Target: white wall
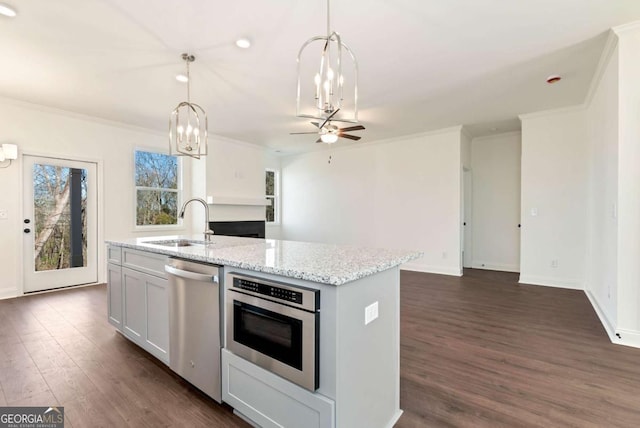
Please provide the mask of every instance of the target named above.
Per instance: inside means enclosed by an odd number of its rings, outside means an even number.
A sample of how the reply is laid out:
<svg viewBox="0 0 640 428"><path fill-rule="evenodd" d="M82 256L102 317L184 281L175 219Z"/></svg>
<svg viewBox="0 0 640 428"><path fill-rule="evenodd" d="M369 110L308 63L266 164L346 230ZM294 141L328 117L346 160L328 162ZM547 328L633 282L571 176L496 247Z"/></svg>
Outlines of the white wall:
<svg viewBox="0 0 640 428"><path fill-rule="evenodd" d="M640 25L637 23L615 30L619 37L618 47L619 51L619 97L618 160L618 228L617 253L618 257L617 272L618 283L617 298L618 303L617 316L617 331L625 342L640 346L640 189L640 129L638 125L640 116L640 56Z"/></svg>
<svg viewBox="0 0 640 428"><path fill-rule="evenodd" d="M416 135L390 141L340 147L327 146L324 150L297 156L282 158L282 234L285 239L396 248L417 249L425 252L425 256L409 265L410 269L456 275L461 273L460 252L461 158L461 129L457 127L428 134Z"/></svg>
<svg viewBox="0 0 640 428"><path fill-rule="evenodd" d="M484 269L519 272L520 266L520 231L517 226L520 222L520 195L521 133L515 132L473 139L471 147L471 166L473 183L472 212L472 267Z"/></svg>
<svg viewBox="0 0 640 428"><path fill-rule="evenodd" d="M98 264L99 280L104 281L104 239L117 239L145 235L164 234L168 232L135 232L134 227L134 188L133 177L134 159L134 148L154 148L160 150L168 150L166 135L89 118L4 99L0 99L0 116L3 124L0 128L0 143L13 143L19 145L19 154L45 155L98 162L99 224L98 246L99 254ZM0 298L14 296L22 293L22 245L23 241L22 224L22 162L19 158L10 167L0 170L0 209L8 209L9 219L0 221L0 270L4 273L0 285ZM191 182L190 161L185 161L185 181L187 194ZM170 233L183 233L189 229L185 227Z"/></svg>
<svg viewBox="0 0 640 428"><path fill-rule="evenodd" d="M521 210L521 271L520 282L524 283L584 289L586 251L588 167L588 145L586 141L585 110L581 107L563 110L538 113L522 116ZM552 267L552 260L557 260L557 267ZM536 216L532 215L532 210L538 211Z"/></svg>
<svg viewBox="0 0 640 428"><path fill-rule="evenodd" d="M599 310L604 317L610 331L614 330L617 323L617 239L618 154L618 51L616 47L611 54L605 53L602 75L596 77L597 85L586 112L586 126L589 149L590 172L589 191L589 210L590 216L588 234L589 239L587 271L585 288Z"/></svg>
<svg viewBox="0 0 640 428"><path fill-rule="evenodd" d="M265 220L265 205L217 204L215 201L222 197L226 201L232 200L265 199L265 169L267 162L266 152L263 148L243 142L213 136L210 140L209 151L206 161L207 168L206 175L206 195L213 197L214 204L210 206L210 221L230 221Z"/></svg>

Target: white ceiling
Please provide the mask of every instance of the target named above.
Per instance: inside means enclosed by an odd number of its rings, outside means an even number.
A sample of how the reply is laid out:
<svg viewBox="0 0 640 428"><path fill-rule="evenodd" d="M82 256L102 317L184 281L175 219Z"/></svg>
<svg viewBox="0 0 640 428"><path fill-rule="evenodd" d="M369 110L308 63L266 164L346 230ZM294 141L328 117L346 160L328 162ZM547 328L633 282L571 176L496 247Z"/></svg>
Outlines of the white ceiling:
<svg viewBox="0 0 640 428"><path fill-rule="evenodd" d="M1 0L19 10L17 18L0 17L0 95L162 131L168 127L169 112L186 97L186 87L174 78L185 69L179 54L189 51L198 57L192 67L192 100L203 106L209 117L209 132L288 153L314 148L314 136L289 136L289 132L314 130L304 119L295 118L296 55L304 40L325 33L326 0L153 0ZM640 19L640 0L394 0L332 0L332 26L356 54L360 65L359 86L360 122L367 128L360 143L463 124L476 136L519 129L518 114L578 104L584 100L610 27ZM233 42L242 35L254 41L250 50L239 50ZM564 79L556 85L544 84L547 76L560 73Z"/></svg>

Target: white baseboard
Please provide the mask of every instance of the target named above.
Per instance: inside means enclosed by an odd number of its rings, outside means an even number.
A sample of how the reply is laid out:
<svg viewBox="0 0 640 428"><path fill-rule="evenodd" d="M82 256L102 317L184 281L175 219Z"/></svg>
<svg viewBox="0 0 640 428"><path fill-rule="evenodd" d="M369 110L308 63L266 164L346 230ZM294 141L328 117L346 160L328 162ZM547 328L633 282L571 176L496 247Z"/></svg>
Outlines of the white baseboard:
<svg viewBox="0 0 640 428"><path fill-rule="evenodd" d="M0 289L0 300L18 297L18 291L15 287L10 289Z"/></svg>
<svg viewBox="0 0 640 428"><path fill-rule="evenodd" d="M438 274L454 276L462 276L462 273L460 269L453 268L449 267L437 266L426 265L415 263L406 263L400 266L401 271L402 270L414 271L418 272Z"/></svg>
<svg viewBox="0 0 640 428"><path fill-rule="evenodd" d="M570 289L580 290L584 290L584 286L582 281L577 279L561 279L550 277L544 277L525 275L520 275L519 284L525 284L552 287Z"/></svg>
<svg viewBox="0 0 640 428"><path fill-rule="evenodd" d="M609 337L611 342L616 343L617 337L615 334L615 329L614 324L610 321L605 312L598 303L596 297L588 290L584 290L585 294L590 302L606 332Z"/></svg>
<svg viewBox="0 0 640 428"><path fill-rule="evenodd" d="M494 270L498 271L513 272L517 273L521 271L519 265L515 265L496 263L481 261L472 261L472 268L477 269Z"/></svg>
<svg viewBox="0 0 640 428"><path fill-rule="evenodd" d="M622 329L618 328L620 329L616 329L616 334L612 342L616 344L637 348L640 348L640 332L638 331Z"/></svg>

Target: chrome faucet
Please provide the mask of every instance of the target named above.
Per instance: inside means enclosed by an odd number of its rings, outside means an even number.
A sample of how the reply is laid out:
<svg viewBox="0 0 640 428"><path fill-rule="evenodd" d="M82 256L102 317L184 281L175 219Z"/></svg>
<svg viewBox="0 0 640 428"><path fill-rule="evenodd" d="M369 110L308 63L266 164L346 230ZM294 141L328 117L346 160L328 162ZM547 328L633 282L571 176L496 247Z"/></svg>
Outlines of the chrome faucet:
<svg viewBox="0 0 640 428"><path fill-rule="evenodd" d="M185 210L188 204L195 201L202 203L205 209L205 220L204 237L205 241L210 241L213 234L214 236L214 231L210 229L209 224L209 209L208 205L204 199L198 198L193 198L186 201L183 205L179 214L179 217L184 220Z"/></svg>

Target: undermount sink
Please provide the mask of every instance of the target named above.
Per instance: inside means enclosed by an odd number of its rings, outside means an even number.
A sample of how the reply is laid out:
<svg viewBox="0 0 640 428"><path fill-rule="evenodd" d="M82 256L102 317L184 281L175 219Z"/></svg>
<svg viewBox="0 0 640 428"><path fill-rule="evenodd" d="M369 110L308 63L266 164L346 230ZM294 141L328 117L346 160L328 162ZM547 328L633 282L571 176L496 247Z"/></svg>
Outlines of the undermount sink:
<svg viewBox="0 0 640 428"><path fill-rule="evenodd" d="M199 246L203 247L206 246L206 242L202 241L182 239L176 239L172 240L148 241L144 243L155 245L169 247L180 247Z"/></svg>

